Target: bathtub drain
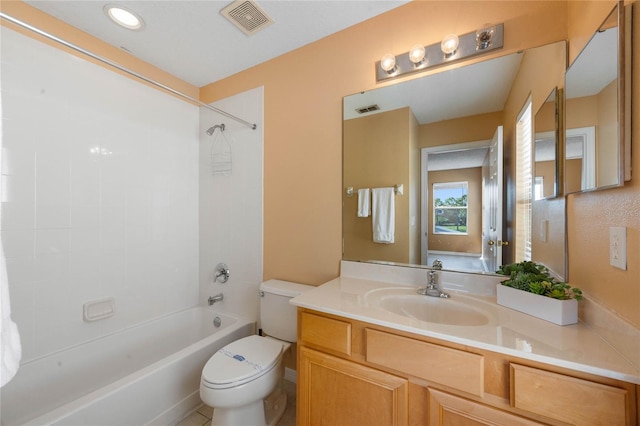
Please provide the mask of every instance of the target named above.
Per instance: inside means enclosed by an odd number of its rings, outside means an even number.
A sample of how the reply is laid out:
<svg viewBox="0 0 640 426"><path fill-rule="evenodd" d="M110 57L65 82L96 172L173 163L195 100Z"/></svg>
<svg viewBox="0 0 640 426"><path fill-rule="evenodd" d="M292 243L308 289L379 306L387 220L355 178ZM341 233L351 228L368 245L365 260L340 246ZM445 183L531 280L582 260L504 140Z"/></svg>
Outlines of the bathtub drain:
<svg viewBox="0 0 640 426"><path fill-rule="evenodd" d="M220 317L215 317L213 321L213 325L217 328L221 326L221 321Z"/></svg>

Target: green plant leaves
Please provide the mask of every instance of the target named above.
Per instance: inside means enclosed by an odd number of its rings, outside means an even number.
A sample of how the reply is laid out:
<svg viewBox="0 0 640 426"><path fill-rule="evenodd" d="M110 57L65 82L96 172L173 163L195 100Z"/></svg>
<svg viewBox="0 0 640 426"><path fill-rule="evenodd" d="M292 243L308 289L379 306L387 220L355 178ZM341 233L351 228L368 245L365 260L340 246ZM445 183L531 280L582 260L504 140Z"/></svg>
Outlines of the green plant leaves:
<svg viewBox="0 0 640 426"><path fill-rule="evenodd" d="M571 299L582 300L582 291L577 288L572 288L569 284L557 281L550 274L548 269L544 266L531 261L525 261L517 263L509 264L501 266L496 273L510 277L501 284L524 291L544 296L562 300Z"/></svg>

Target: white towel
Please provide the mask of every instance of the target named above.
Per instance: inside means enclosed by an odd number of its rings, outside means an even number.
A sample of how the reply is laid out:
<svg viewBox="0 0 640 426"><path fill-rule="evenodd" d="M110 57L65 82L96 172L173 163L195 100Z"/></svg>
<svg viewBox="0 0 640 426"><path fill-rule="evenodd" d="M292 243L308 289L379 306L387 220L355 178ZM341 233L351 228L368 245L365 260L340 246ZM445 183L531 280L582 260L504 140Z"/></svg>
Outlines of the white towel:
<svg viewBox="0 0 640 426"><path fill-rule="evenodd" d="M0 333L0 359L1 363L0 372L0 388L7 383L14 377L18 369L21 357L21 347L20 338L17 326L11 319L11 315L8 282L4 253L0 242Z"/></svg>
<svg viewBox="0 0 640 426"><path fill-rule="evenodd" d="M394 187L389 188L374 188L372 191L372 215L373 237L373 241L377 243L383 243L390 244L394 243L395 223L395 198Z"/></svg>
<svg viewBox="0 0 640 426"><path fill-rule="evenodd" d="M365 218L369 217L371 208L370 203L370 189L366 188L367 189L358 189L358 209L357 216Z"/></svg>

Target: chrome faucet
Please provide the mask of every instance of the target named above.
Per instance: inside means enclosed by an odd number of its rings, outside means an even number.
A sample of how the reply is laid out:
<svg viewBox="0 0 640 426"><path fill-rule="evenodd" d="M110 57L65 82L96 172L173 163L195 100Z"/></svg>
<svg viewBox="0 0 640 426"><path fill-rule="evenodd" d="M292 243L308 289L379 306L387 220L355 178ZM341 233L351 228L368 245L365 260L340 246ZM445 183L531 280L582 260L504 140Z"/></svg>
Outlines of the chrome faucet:
<svg viewBox="0 0 640 426"><path fill-rule="evenodd" d="M222 301L224 298L223 294L221 293L218 294L214 296L210 296L208 299L208 303L210 306L214 304L216 302Z"/></svg>
<svg viewBox="0 0 640 426"><path fill-rule="evenodd" d="M442 298L449 298L450 296L439 288L437 284L437 269L433 269L428 272L428 282L427 286L418 290L418 294L423 295Z"/></svg>

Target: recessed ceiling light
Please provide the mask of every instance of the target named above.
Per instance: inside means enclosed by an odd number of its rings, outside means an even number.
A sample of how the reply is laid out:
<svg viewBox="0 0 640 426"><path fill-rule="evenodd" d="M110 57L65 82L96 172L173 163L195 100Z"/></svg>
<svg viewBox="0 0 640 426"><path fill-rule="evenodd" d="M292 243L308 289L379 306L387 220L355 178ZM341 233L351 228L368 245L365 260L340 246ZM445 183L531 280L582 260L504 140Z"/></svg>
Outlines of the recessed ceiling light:
<svg viewBox="0 0 640 426"><path fill-rule="evenodd" d="M113 21L117 24L125 28L133 30L141 30L144 26L144 21L135 13L121 6L113 5L105 5L103 9L106 15Z"/></svg>

